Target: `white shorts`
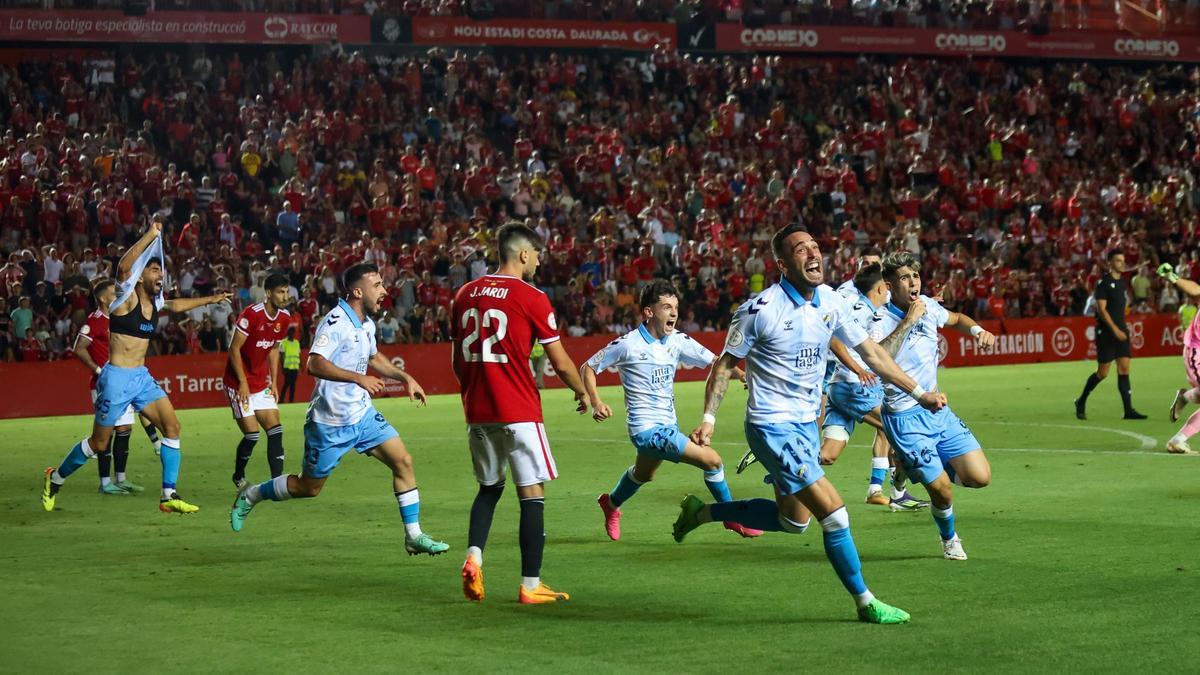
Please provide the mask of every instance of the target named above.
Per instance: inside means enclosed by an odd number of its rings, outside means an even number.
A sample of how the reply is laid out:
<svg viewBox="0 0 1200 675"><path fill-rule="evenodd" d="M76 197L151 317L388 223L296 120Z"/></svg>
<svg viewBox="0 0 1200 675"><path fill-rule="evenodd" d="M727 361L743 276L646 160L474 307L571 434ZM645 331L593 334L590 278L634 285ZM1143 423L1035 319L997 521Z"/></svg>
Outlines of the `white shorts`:
<svg viewBox="0 0 1200 675"><path fill-rule="evenodd" d="M495 485L505 480L506 467L510 466L515 484L521 487L547 482L556 479L558 475L542 423L522 422L507 424L476 424L468 425L469 446L472 458L476 479L481 485Z"/></svg>
<svg viewBox="0 0 1200 675"><path fill-rule="evenodd" d="M114 426L132 426L136 420L137 410L136 412L132 405L128 405L125 411L118 419ZM97 393L94 389L90 391L92 403L95 404L97 397Z"/></svg>
<svg viewBox="0 0 1200 675"><path fill-rule="evenodd" d="M251 393L248 403L243 404L238 398L238 393L237 389L225 386L225 390L235 420L253 416L257 411L277 410L278 406L270 388L257 392Z"/></svg>

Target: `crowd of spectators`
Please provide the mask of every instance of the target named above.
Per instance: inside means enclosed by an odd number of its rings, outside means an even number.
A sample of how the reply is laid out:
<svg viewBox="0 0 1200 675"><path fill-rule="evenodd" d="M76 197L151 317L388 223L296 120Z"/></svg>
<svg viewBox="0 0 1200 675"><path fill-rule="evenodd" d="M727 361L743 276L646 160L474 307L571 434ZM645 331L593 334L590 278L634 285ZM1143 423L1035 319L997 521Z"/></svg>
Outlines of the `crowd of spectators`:
<svg viewBox="0 0 1200 675"><path fill-rule="evenodd" d="M574 335L625 331L636 324L635 291L656 276L675 279L682 291L683 330L719 330L733 307L776 278L768 241L775 228L800 220L821 240L833 283L852 275L860 248L870 244L920 255L926 287L979 319L1080 314L1107 251L1120 247L1133 270L1171 260L1196 279L1200 149L1200 69L1178 65L1020 64L992 60L689 58L662 50L638 59L605 55L468 55L435 49L419 57L372 61L336 49L322 55L211 53L184 64L174 52L0 66L0 278L0 356L49 359L68 350L86 314L88 281L111 270L122 249L155 216L165 222L173 293L187 295L234 288L236 303L164 319L158 354L222 350L238 308L262 298L260 282L270 268L291 276L302 336L336 299L338 274L349 261L377 262L391 291L380 324L382 341L445 341L454 289L494 265L490 234L505 220L527 220L549 243L538 281L555 303L564 332ZM1171 310L1179 300L1149 275L1135 310Z"/></svg>

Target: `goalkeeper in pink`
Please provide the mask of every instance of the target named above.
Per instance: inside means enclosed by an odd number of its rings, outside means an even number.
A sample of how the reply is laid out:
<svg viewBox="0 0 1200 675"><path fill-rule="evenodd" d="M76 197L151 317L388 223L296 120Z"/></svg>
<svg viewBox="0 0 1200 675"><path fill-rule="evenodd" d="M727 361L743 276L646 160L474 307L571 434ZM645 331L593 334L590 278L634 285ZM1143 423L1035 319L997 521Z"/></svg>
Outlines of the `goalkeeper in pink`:
<svg viewBox="0 0 1200 675"><path fill-rule="evenodd" d="M1200 319L1196 319L1185 331L1183 355L1190 389L1179 388L1170 409L1170 418L1172 422L1178 421L1184 407L1189 403L1200 403ZM1200 432L1200 410L1196 410L1188 419L1180 430L1166 444L1167 451L1174 454L1189 454L1191 450L1188 444L1188 439ZM1158 274L1168 282L1173 284L1183 293L1192 298L1200 297L1200 284L1187 279L1180 278L1169 263L1165 263L1157 269Z"/></svg>

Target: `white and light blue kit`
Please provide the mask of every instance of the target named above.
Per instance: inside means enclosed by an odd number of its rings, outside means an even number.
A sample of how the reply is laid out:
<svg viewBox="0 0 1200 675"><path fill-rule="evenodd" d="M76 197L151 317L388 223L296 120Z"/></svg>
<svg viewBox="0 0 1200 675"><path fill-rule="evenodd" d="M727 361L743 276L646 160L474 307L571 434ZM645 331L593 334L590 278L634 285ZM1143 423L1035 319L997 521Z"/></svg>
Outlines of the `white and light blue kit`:
<svg viewBox="0 0 1200 675"><path fill-rule="evenodd" d="M306 417L305 428L304 475L315 478L328 477L344 455L353 449L362 454L399 434L374 407L369 393L355 383L330 381L317 378ZM309 355L320 355L339 368L362 374L366 373L371 358L376 352L375 323L369 318L361 322L356 312L342 299L338 304L320 321Z"/></svg>
<svg viewBox="0 0 1200 675"><path fill-rule="evenodd" d="M852 370L838 361L826 388L827 400L823 429L838 427L844 429L847 439L852 435L857 423L862 421L865 415L880 405L883 397L883 385L878 379L872 386L863 385L860 379ZM850 319L865 332L870 332L877 308L851 284L850 289L855 296L846 296L843 290L847 287L844 283L837 291L851 303ZM870 370L859 354L851 349L850 356L863 370Z"/></svg>
<svg viewBox="0 0 1200 675"><path fill-rule="evenodd" d="M911 479L927 485L939 476L949 460L980 448L979 443L965 424L947 407L936 413L925 410L910 395L894 385L886 384L884 390L883 413L882 420L885 433ZM905 338L895 356L896 364L923 389L932 392L937 390L937 370L939 359L939 342L938 329L946 324L951 314L931 297L921 296L926 308L925 313ZM904 319L905 313L889 301L876 312L870 336L878 341L891 334Z"/></svg>
<svg viewBox="0 0 1200 675"><path fill-rule="evenodd" d="M678 463L683 456L688 439L679 429L675 410L674 387L676 369L680 366L702 368L710 366L716 357L711 351L684 333L673 332L657 340L643 325L617 339L591 357L586 363L597 373L614 369L619 375L623 386L627 413L627 428L632 442L640 455Z"/></svg>
<svg viewBox="0 0 1200 675"><path fill-rule="evenodd" d="M831 337L835 337L852 349L864 342L869 334L851 318L851 307L844 298L827 285L817 286L811 300L806 300L790 282L782 280L739 307L728 332L724 351L736 357L746 359L746 375L749 393L745 423L746 438L753 453L769 472L776 487L785 494L796 494L825 475L818 458L820 441L816 422L820 409L823 378Z"/></svg>

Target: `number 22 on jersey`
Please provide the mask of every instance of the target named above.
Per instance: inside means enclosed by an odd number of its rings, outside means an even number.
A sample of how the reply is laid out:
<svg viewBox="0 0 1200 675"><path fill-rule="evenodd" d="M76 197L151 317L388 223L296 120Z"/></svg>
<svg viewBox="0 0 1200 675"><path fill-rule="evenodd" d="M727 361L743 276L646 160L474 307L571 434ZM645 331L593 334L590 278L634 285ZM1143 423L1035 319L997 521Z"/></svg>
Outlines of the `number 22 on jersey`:
<svg viewBox="0 0 1200 675"><path fill-rule="evenodd" d="M502 341L507 334L508 316L504 311L495 308L487 309L481 313L478 308L471 308L462 313L461 324L464 335L461 341L461 351L464 362L508 363L508 354L494 352L496 345ZM481 333L484 334L478 353L472 350L475 343L480 341Z"/></svg>

